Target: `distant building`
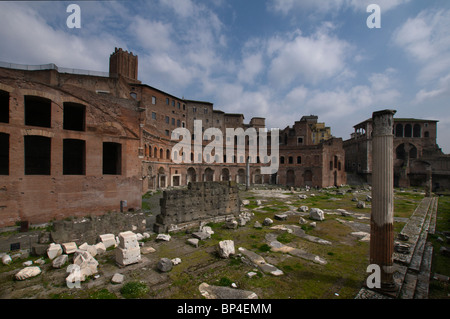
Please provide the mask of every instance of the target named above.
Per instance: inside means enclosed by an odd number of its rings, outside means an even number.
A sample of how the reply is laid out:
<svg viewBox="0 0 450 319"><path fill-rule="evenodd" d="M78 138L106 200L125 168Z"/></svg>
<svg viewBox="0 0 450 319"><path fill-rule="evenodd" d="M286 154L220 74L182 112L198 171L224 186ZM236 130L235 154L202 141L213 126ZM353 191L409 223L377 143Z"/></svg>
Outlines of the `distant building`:
<svg viewBox="0 0 450 319"><path fill-rule="evenodd" d="M405 118L394 118L393 132L394 136L394 186L398 187L423 186L426 181L427 170L432 169L433 189L437 190L450 187L450 157L444 154L436 143L437 133L437 125L438 121L432 120ZM370 183L372 171L372 136L372 120L368 119L354 126L354 133L351 134L351 138L344 141L345 157L346 157L345 168L348 173L355 174Z"/></svg>

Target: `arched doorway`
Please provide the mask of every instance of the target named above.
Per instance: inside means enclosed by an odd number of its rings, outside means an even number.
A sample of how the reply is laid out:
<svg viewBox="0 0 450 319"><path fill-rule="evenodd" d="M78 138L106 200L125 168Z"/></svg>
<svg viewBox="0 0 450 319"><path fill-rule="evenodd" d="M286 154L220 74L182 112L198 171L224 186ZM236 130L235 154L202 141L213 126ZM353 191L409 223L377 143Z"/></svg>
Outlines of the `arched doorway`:
<svg viewBox="0 0 450 319"><path fill-rule="evenodd" d="M289 186L294 186L295 184L295 174L293 170L288 170L286 174L286 185Z"/></svg>
<svg viewBox="0 0 450 319"><path fill-rule="evenodd" d="M192 182L196 182L197 180L196 176L196 172L194 168L190 167L187 171L187 183Z"/></svg>
<svg viewBox="0 0 450 319"><path fill-rule="evenodd" d="M237 179L237 183L243 183L241 184L245 183L245 170L243 169L239 169L238 172Z"/></svg>
<svg viewBox="0 0 450 319"><path fill-rule="evenodd" d="M221 180L224 181L229 181L230 179L230 174L228 169L227 168L223 168L221 174Z"/></svg>
<svg viewBox="0 0 450 319"><path fill-rule="evenodd" d="M163 167L160 167L158 171L158 187L161 188L166 188L167 186L167 177L165 173L165 171Z"/></svg>
<svg viewBox="0 0 450 319"><path fill-rule="evenodd" d="M204 174L205 181L214 181L214 172L211 168L207 168L205 171L205 176Z"/></svg>

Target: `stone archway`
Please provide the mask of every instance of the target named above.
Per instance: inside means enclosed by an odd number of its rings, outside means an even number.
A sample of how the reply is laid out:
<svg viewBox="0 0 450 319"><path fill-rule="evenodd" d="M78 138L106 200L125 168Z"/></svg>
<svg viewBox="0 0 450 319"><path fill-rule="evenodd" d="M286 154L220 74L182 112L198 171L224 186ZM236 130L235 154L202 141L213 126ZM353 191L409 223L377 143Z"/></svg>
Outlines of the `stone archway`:
<svg viewBox="0 0 450 319"><path fill-rule="evenodd" d="M207 181L214 181L214 170L212 170L212 169L208 167L205 171L204 176L204 180Z"/></svg>
<svg viewBox="0 0 450 319"><path fill-rule="evenodd" d="M197 180L197 175L195 169L192 167L190 167L187 171L187 183L192 182L196 182Z"/></svg>
<svg viewBox="0 0 450 319"><path fill-rule="evenodd" d="M224 181L229 181L230 179L230 174L228 169L227 168L223 168L221 174L221 180Z"/></svg>

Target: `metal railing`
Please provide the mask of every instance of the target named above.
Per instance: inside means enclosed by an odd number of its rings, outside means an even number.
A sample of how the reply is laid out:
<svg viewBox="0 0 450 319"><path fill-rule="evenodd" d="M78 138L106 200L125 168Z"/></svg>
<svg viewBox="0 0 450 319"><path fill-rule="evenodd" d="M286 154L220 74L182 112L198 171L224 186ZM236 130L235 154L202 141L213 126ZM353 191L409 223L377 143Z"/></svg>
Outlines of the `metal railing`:
<svg viewBox="0 0 450 319"><path fill-rule="evenodd" d="M5 68L23 70L31 71L46 70L55 70L61 73L67 73L71 74L84 75L104 77L110 77L110 72L104 72L88 70L68 68L59 67L52 63L50 64L34 65L30 65L11 63L4 62L0 61L0 67Z"/></svg>

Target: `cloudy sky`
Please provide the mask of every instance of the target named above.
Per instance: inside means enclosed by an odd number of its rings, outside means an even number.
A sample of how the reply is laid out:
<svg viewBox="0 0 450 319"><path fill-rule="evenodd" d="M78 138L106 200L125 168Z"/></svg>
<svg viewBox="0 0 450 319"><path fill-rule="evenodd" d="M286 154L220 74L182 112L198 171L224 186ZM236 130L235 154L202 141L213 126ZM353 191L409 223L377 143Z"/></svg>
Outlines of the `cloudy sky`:
<svg viewBox="0 0 450 319"><path fill-rule="evenodd" d="M372 112L387 108L397 110L396 117L410 117L438 120L438 143L445 153L450 152L450 1L445 0L167 0L115 1L26 2L0 1L0 61L24 64L39 64L54 63L60 67L74 68L108 72L110 55L118 46L139 56L139 80L181 98L209 101L218 109L231 113L243 113L247 122L254 116L265 117L268 128L291 126L304 115L317 114L320 121L331 127L333 135L348 140L354 125L371 117ZM77 3L81 10L81 28L68 28L66 22L70 14L65 11L70 3ZM370 3L378 4L381 9L381 28L368 28L366 22L371 13L366 10Z"/></svg>

